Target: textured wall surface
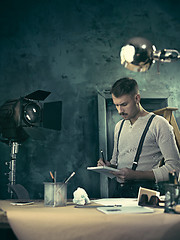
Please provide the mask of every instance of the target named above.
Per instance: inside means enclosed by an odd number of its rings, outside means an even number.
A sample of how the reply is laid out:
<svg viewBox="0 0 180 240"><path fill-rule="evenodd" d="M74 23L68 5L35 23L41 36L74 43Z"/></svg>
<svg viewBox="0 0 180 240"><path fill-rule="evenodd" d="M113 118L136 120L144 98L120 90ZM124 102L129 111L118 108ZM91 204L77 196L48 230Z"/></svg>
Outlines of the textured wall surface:
<svg viewBox="0 0 180 240"><path fill-rule="evenodd" d="M99 197L99 174L86 172L86 167L95 165L99 156L98 149L97 89L108 89L118 78L126 76L135 78L138 82L142 92L154 95L167 94L169 106L180 108L180 92L179 88L180 74L179 62L154 64L147 73L139 73L131 72L120 65L119 51L125 41L132 37L139 36L149 39L159 50L167 48L180 50L180 14L180 4L178 0L135 0L124 1L120 0L39 0L15 1L5 0L0 2L0 102L1 106L7 99L15 99L39 89L52 92L46 101L63 101L62 129L60 132L52 131L46 131L48 138L44 141L38 141L30 138L19 147L19 152L17 156L17 182L25 186L32 198L43 198L43 182L50 181L49 171L57 170L57 180L61 181L70 175L73 170L76 174L68 185L68 196L72 198L72 192L78 187L84 187L90 197ZM10 149L8 145L0 142L0 198L7 198L7 177L3 174L9 170L4 164L10 157ZM179 109L176 113L176 120L180 125L180 112Z"/></svg>

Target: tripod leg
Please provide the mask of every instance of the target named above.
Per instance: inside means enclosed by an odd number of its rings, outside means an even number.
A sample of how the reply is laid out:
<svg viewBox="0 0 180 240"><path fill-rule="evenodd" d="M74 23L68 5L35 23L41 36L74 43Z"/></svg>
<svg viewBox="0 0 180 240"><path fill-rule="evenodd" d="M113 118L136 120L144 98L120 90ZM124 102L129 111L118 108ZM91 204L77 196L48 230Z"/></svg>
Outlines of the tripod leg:
<svg viewBox="0 0 180 240"><path fill-rule="evenodd" d="M19 144L16 142L12 142L11 144L10 142L11 150L11 160L9 164L9 170L10 168L9 177L9 185L13 186L14 185L16 184L16 156L18 152L18 148ZM12 199L13 197L13 193L12 188L11 190L8 186L8 192L10 193L11 197Z"/></svg>

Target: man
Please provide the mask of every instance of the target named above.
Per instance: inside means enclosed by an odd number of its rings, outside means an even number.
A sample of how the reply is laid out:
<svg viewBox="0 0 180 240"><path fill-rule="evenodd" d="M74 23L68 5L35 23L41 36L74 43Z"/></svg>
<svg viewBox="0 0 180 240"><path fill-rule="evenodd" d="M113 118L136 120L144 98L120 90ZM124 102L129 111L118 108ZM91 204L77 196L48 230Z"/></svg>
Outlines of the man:
<svg viewBox="0 0 180 240"><path fill-rule="evenodd" d="M118 182L115 197L137 197L139 186L156 189L155 188L159 182L164 182L169 180L169 172L174 171L179 175L180 165L180 157L172 127L164 117L156 115L152 120L145 136L142 146L142 150L139 156L139 161L136 162L135 158L140 140L148 121L154 114L146 111L140 104L140 96L137 83L134 79L126 78L122 78L114 83L111 90L112 98L118 112L124 120L119 121L115 126L114 139L114 148L112 158L110 161L106 161L106 166L116 167L120 171L112 173L116 176L117 182ZM103 159L99 159L97 166L104 165ZM164 158L164 165L160 166L159 165Z"/></svg>

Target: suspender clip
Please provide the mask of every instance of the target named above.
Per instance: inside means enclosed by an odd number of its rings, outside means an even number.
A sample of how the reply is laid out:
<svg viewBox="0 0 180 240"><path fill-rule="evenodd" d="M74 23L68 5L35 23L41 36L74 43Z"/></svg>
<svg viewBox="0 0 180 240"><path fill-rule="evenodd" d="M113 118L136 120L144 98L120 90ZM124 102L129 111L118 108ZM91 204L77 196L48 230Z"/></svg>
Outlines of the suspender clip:
<svg viewBox="0 0 180 240"><path fill-rule="evenodd" d="M132 163L138 165L138 163L136 162L134 162Z"/></svg>

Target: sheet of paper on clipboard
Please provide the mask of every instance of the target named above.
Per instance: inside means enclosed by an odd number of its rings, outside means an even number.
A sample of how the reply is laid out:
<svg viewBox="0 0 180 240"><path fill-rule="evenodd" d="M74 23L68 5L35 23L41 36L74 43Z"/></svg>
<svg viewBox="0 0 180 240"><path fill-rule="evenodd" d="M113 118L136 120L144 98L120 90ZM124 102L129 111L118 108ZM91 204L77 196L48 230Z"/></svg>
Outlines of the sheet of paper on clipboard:
<svg viewBox="0 0 180 240"><path fill-rule="evenodd" d="M120 170L111 167L103 166L98 166L96 167L87 167L87 170L91 170L96 172L104 174L108 177L112 179L113 178L116 176L110 172L114 171L115 172Z"/></svg>

